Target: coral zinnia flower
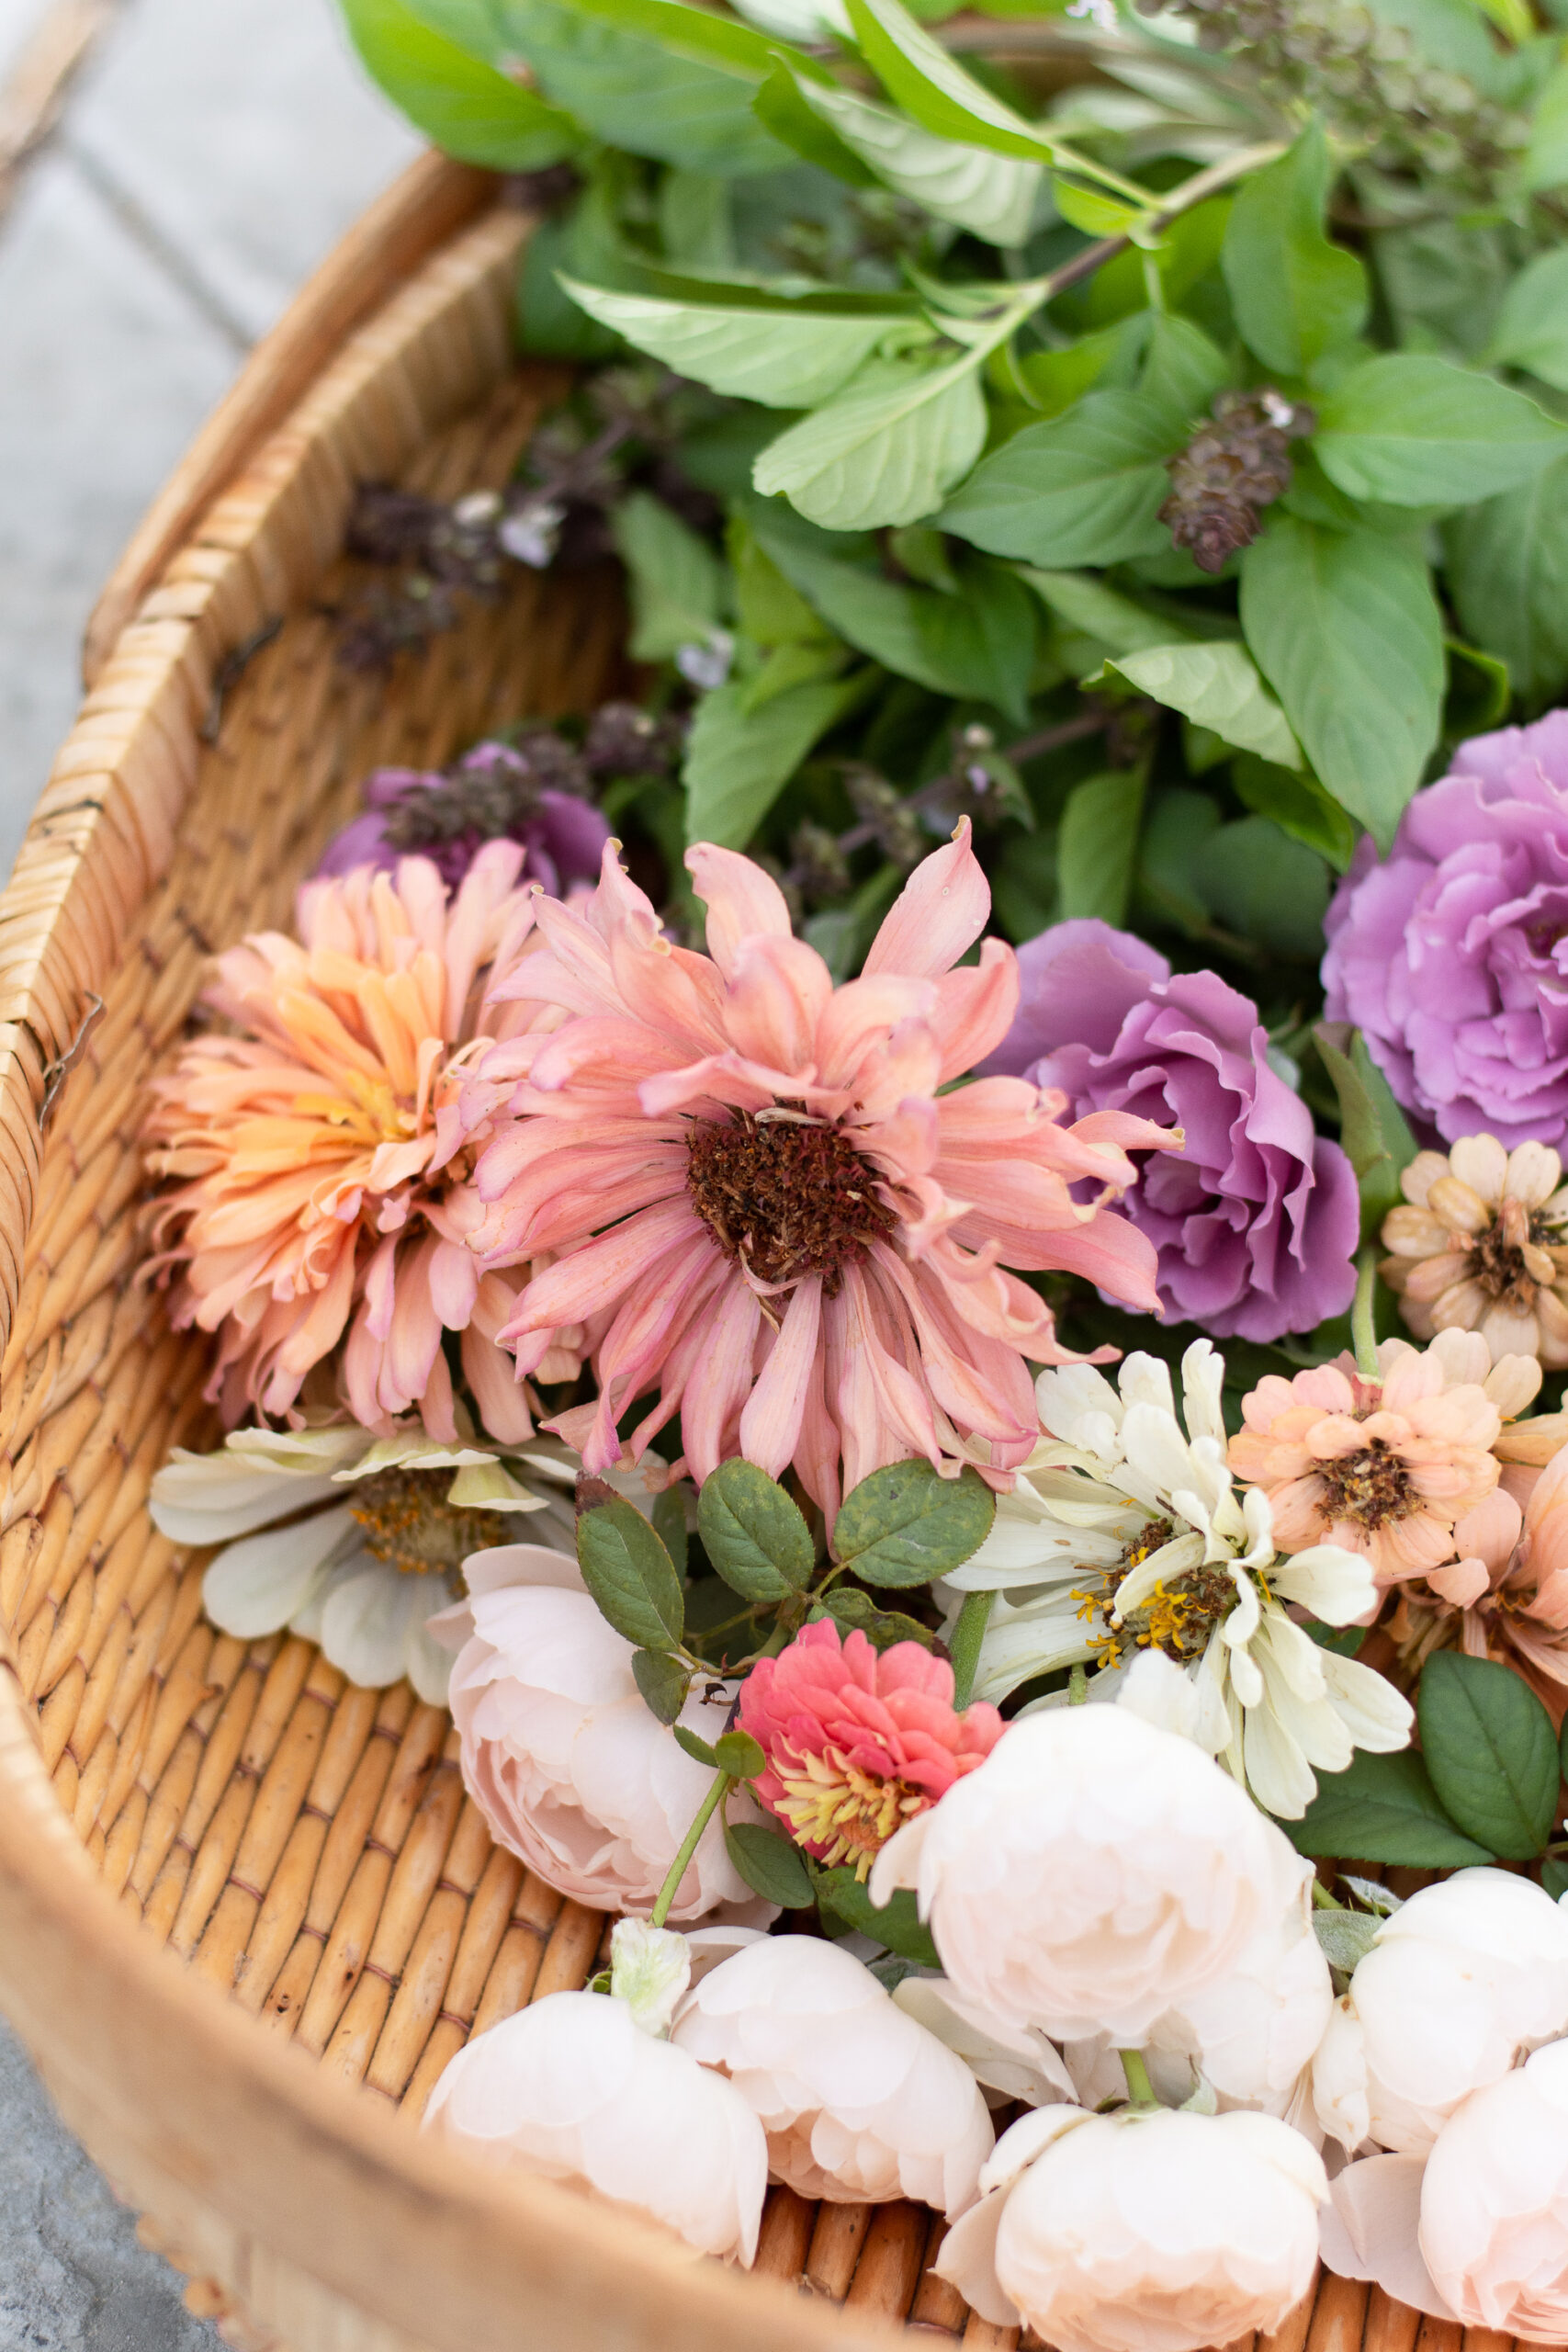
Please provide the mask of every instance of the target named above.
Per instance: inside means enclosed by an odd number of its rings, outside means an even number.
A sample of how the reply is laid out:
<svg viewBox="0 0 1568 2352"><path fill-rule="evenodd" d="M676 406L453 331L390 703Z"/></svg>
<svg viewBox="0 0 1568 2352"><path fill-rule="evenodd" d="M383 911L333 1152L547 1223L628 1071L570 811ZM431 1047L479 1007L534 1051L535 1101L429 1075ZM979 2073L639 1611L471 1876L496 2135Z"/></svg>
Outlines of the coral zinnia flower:
<svg viewBox="0 0 1568 2352"><path fill-rule="evenodd" d="M1366 1554L1380 1585L1427 1575L1456 1556L1455 1527L1497 1486L1500 1466L1491 1450L1500 1434L1502 1411L1515 1411L1540 1383L1535 1362L1510 1356L1487 1372L1484 1342L1476 1335L1448 1330L1422 1352L1396 1339L1379 1346L1380 1378L1364 1378L1348 1354L1292 1378L1268 1375L1243 1399L1245 1428L1229 1444L1229 1464L1237 1476L1262 1487L1271 1505L1275 1544L1291 1554L1325 1543Z"/></svg>
<svg viewBox="0 0 1568 2352"><path fill-rule="evenodd" d="M502 1336L530 1373L558 1326L592 1323L600 1399L557 1424L597 1470L620 1457L617 1420L655 1386L660 1401L631 1435L634 1454L679 1410L687 1458L699 1479L738 1452L776 1476L793 1461L821 1507L889 1461L921 1454L948 1476L970 1461L999 1487L1036 1442L1034 1402L1025 1362L1063 1363L1048 1306L1007 1267L1073 1269L1126 1303L1156 1309L1153 1245L1101 1204L1134 1178L1125 1149L1180 1148L1174 1132L1117 1112L1060 1125L1065 1098L1013 1078L952 1084L1001 1040L1018 1002L1016 958L1004 944L986 941L976 967L953 969L986 923L990 894L963 822L954 842L922 862L882 925L860 978L836 989L821 956L793 935L782 891L756 865L725 849L698 843L686 860L707 911L708 956L672 946L608 846L595 895L573 909L541 899L537 917L550 952L531 957L496 992L550 1001L576 1015L548 1038L530 1035L490 1050L464 1091L465 1115L497 1122L475 1176L491 1213L472 1239L493 1266L559 1252L563 1261L532 1279ZM1083 1179L1100 1187L1092 1204L1073 1197Z"/></svg>
<svg viewBox="0 0 1568 2352"><path fill-rule="evenodd" d="M831 1620L807 1624L777 1657L761 1659L741 1687L739 1724L761 1745L769 1761L752 1792L788 1827L794 1839L825 1865L847 1863L863 1879L876 1852L905 1822L938 1801L959 1777L976 1767L1000 1738L1006 1725L994 1707L980 1702L960 1715L953 1711L953 1669L916 1641L900 1642L880 1654L859 1630L842 1639Z"/></svg>
<svg viewBox="0 0 1568 2352"><path fill-rule="evenodd" d="M461 1330L463 1368L492 1438L513 1443L532 1432L526 1402L494 1340L515 1303L514 1286L480 1271L464 1238L480 1208L466 1183L472 1155L451 1114L458 1069L477 1036L510 1034L541 1008L492 1008L479 994L486 968L520 952L534 920L530 894L513 889L524 850L501 841L482 849L451 901L433 863L410 856L392 876L366 869L307 885L299 899L299 940L260 933L220 956L205 1001L243 1034L206 1035L187 1044L173 1074L155 1081L147 1134L153 1173L184 1181L157 1214L158 1238L174 1237L158 1265L182 1267L171 1320L220 1335L209 1389L231 1425L250 1404L273 1416L293 1408L306 1376L349 1332L342 1368L348 1404L358 1420L385 1433L396 1417L417 1406L431 1434L450 1443L458 1437L442 1336Z"/></svg>

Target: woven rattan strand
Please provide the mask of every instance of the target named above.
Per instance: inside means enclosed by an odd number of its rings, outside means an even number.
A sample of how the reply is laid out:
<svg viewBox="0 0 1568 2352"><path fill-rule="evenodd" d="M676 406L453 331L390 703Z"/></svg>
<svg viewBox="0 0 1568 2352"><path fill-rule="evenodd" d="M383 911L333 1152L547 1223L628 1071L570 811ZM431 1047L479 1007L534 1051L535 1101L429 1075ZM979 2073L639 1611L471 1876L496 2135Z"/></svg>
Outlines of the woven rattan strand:
<svg viewBox="0 0 1568 2352"><path fill-rule="evenodd" d="M150 1478L172 1444L210 1441L200 1349L167 1332L158 1295L135 1283L141 1182L135 1139L145 1082L182 1032L211 947L288 916L293 888L378 761L440 763L490 725L581 707L617 685L622 611L612 574L525 581L380 680L336 665L330 609L354 584L339 551L354 483L389 476L446 496L502 481L560 376L513 365L506 327L512 275L526 226L473 179L427 161L309 290L140 531L99 616L92 690L50 781L0 909L0 1994L79 2133L234 2346L314 2352L796 2352L890 2342L899 2324L977 2352L1033 2341L978 2321L929 2268L943 2226L918 2206L812 2207L786 2189L771 2193L754 2278L686 2260L634 2219L450 2158L412 2131L443 2065L471 2034L592 1972L607 1922L554 1894L496 1848L462 1788L448 1720L409 1692L356 1690L298 1638L248 1645L214 1634L198 1611L201 1565L155 1534L144 1509ZM1361 2287L1328 2278L1261 2352L1459 2352L1459 2335ZM278 632L225 687L215 741L209 718L219 664L276 619ZM103 1008L59 1080L93 995ZM1466 2352L1503 2352L1504 2341L1471 2331Z"/></svg>

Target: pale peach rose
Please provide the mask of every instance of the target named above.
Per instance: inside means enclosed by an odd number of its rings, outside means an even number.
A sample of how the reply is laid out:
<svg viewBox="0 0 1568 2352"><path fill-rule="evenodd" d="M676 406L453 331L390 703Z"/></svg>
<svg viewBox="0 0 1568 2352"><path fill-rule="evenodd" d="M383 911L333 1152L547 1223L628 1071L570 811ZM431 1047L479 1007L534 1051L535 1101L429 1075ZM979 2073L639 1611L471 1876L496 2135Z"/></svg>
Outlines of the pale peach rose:
<svg viewBox="0 0 1568 2352"><path fill-rule="evenodd" d="M1314 2097L1323 2128L1350 2151L1369 2139L1398 2153L1419 2154L1428 2149L1461 2100L1509 2072L1522 2052L1568 2030L1568 1917L1532 1882L1496 1869L1477 1867L1421 1890L1380 1926L1371 1949L1358 1965L1314 2062Z"/></svg>
<svg viewBox="0 0 1568 2352"><path fill-rule="evenodd" d="M463 1778L497 1840L558 1892L594 1907L648 1913L713 1779L712 1770L684 1752L643 1701L633 1674L634 1646L607 1623L582 1586L575 1560L525 1544L488 1550L465 1563L470 1598L431 1622L437 1637L460 1645L451 1671L449 1702L460 1738ZM751 1892L730 1863L716 1815L703 1835L669 1915L676 1921L694 1920L726 1903L752 1903ZM716 1684L712 1700L694 1692L679 1720L710 1743L724 1732L734 1691ZM750 1799L738 1793L730 1802L731 1819L761 1820Z"/></svg>
<svg viewBox="0 0 1568 2352"><path fill-rule="evenodd" d="M948 2233L935 2266L993 2325L1014 2325L1021 2316L1058 2352L1196 2352L1278 2324L1311 2285L1318 2254L1318 2208L1328 2193L1322 2160L1299 2132L1270 2116L1239 2112L1213 2116L1163 2109L1098 2116L1059 2106L1028 2115L1004 2135L982 2177L985 2199Z"/></svg>
<svg viewBox="0 0 1568 2352"><path fill-rule="evenodd" d="M897 2007L863 1962L842 1948L818 1937L784 1936L758 1940L704 1976L678 2013L671 2039L700 2062L726 2073L763 2122L773 2173L804 2196L844 2202L915 2198L954 2218L976 2200L981 2166L995 2143L989 2114L975 2078L962 2059Z"/></svg>
<svg viewBox="0 0 1568 2352"><path fill-rule="evenodd" d="M735 2258L749 2267L755 2254L769 2165L763 2132L752 2109L728 2081L637 2025L626 2001L597 1994L561 1992L547 1996L470 2041L450 2062L434 2086L423 2129L467 2153L588 2191L596 2198L663 2224L699 2253Z"/></svg>
<svg viewBox="0 0 1568 2352"><path fill-rule="evenodd" d="M990 1755L889 1841L872 1866L872 1900L884 1903L899 1884L915 1887L945 1969L961 1997L1010 2026L1036 2026L1058 2040L1112 2033L1122 2046L1139 2041L1162 2012L1220 1981L1234 1968L1251 1936L1289 1909L1299 1885L1300 1858L1237 1783L1194 1744L1120 1707L1078 1706L1016 1721Z"/></svg>
<svg viewBox="0 0 1568 2352"><path fill-rule="evenodd" d="M1568 2334L1568 2042L1559 2041L1539 2050L1521 2066L1464 2101L1446 2124L1427 2164L1420 2207L1419 2247L1438 2291L1466 2325L1496 2329L1524 2341L1560 2346Z"/></svg>
<svg viewBox="0 0 1568 2352"><path fill-rule="evenodd" d="M1390 1254L1379 1271L1398 1295L1405 1325L1423 1340L1448 1328L1479 1331L1495 1360L1511 1352L1537 1358L1550 1369L1568 1366L1568 1200L1559 1152L1535 1140L1508 1150L1491 1134L1474 1134L1454 1143L1447 1153L1421 1150L1401 1174L1404 1202L1385 1217L1381 1237Z"/></svg>
<svg viewBox="0 0 1568 2352"><path fill-rule="evenodd" d="M1235 1476L1263 1489L1271 1505L1274 1542L1286 1554L1326 1544L1366 1555L1381 1585L1427 1575L1459 1555L1455 1527L1497 1487L1500 1467L1492 1450L1500 1433L1502 1414L1521 1409L1521 1360L1508 1357L1494 1367L1480 1335L1452 1329L1419 1352L1404 1340L1387 1340L1378 1349L1379 1378L1362 1377L1349 1354L1287 1379L1269 1374L1243 1399L1244 1429L1230 1442L1229 1463ZM1526 1360L1523 1378L1539 1386L1539 1365Z"/></svg>
<svg viewBox="0 0 1568 2352"><path fill-rule="evenodd" d="M1427 2156L1381 2153L1348 2164L1332 2178L1330 2199L1320 2213L1320 2246L1325 2267L1341 2277L1375 2282L1395 2302L1452 2323L1454 2312L1435 2286L1419 2245L1420 2199Z"/></svg>

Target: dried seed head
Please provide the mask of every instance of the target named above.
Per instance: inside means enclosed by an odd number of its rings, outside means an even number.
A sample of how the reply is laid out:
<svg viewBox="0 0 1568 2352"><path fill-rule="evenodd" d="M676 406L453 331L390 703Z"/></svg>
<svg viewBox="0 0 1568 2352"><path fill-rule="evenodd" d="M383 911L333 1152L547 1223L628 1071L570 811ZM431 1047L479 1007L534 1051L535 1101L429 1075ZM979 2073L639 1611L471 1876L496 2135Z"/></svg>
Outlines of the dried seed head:
<svg viewBox="0 0 1568 2352"><path fill-rule="evenodd" d="M1167 462L1173 490L1159 511L1177 547L1188 549L1201 571L1217 573L1230 556L1257 537L1260 511L1281 494L1292 480L1289 442L1312 431L1316 424L1313 411L1269 389L1258 393L1224 392L1213 401L1212 419L1201 425L1185 449Z"/></svg>

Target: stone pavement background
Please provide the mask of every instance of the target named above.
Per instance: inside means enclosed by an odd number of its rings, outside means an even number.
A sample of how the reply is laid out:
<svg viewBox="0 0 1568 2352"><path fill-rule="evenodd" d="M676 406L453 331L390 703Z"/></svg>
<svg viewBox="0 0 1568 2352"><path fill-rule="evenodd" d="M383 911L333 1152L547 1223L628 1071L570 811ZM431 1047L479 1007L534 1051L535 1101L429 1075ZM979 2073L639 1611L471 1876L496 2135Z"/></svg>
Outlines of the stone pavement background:
<svg viewBox="0 0 1568 2352"><path fill-rule="evenodd" d="M51 139L29 163L0 232L0 876L6 874L79 696L77 644L97 591L137 519L254 342L362 209L417 151L414 137L368 85L344 43L330 0L118 0ZM175 2276L135 2242L134 2225L55 2120L19 2045L0 2021L0 2352L219 2352L215 2332L185 2313ZM7 74L54 0L0 0L0 116Z"/></svg>

